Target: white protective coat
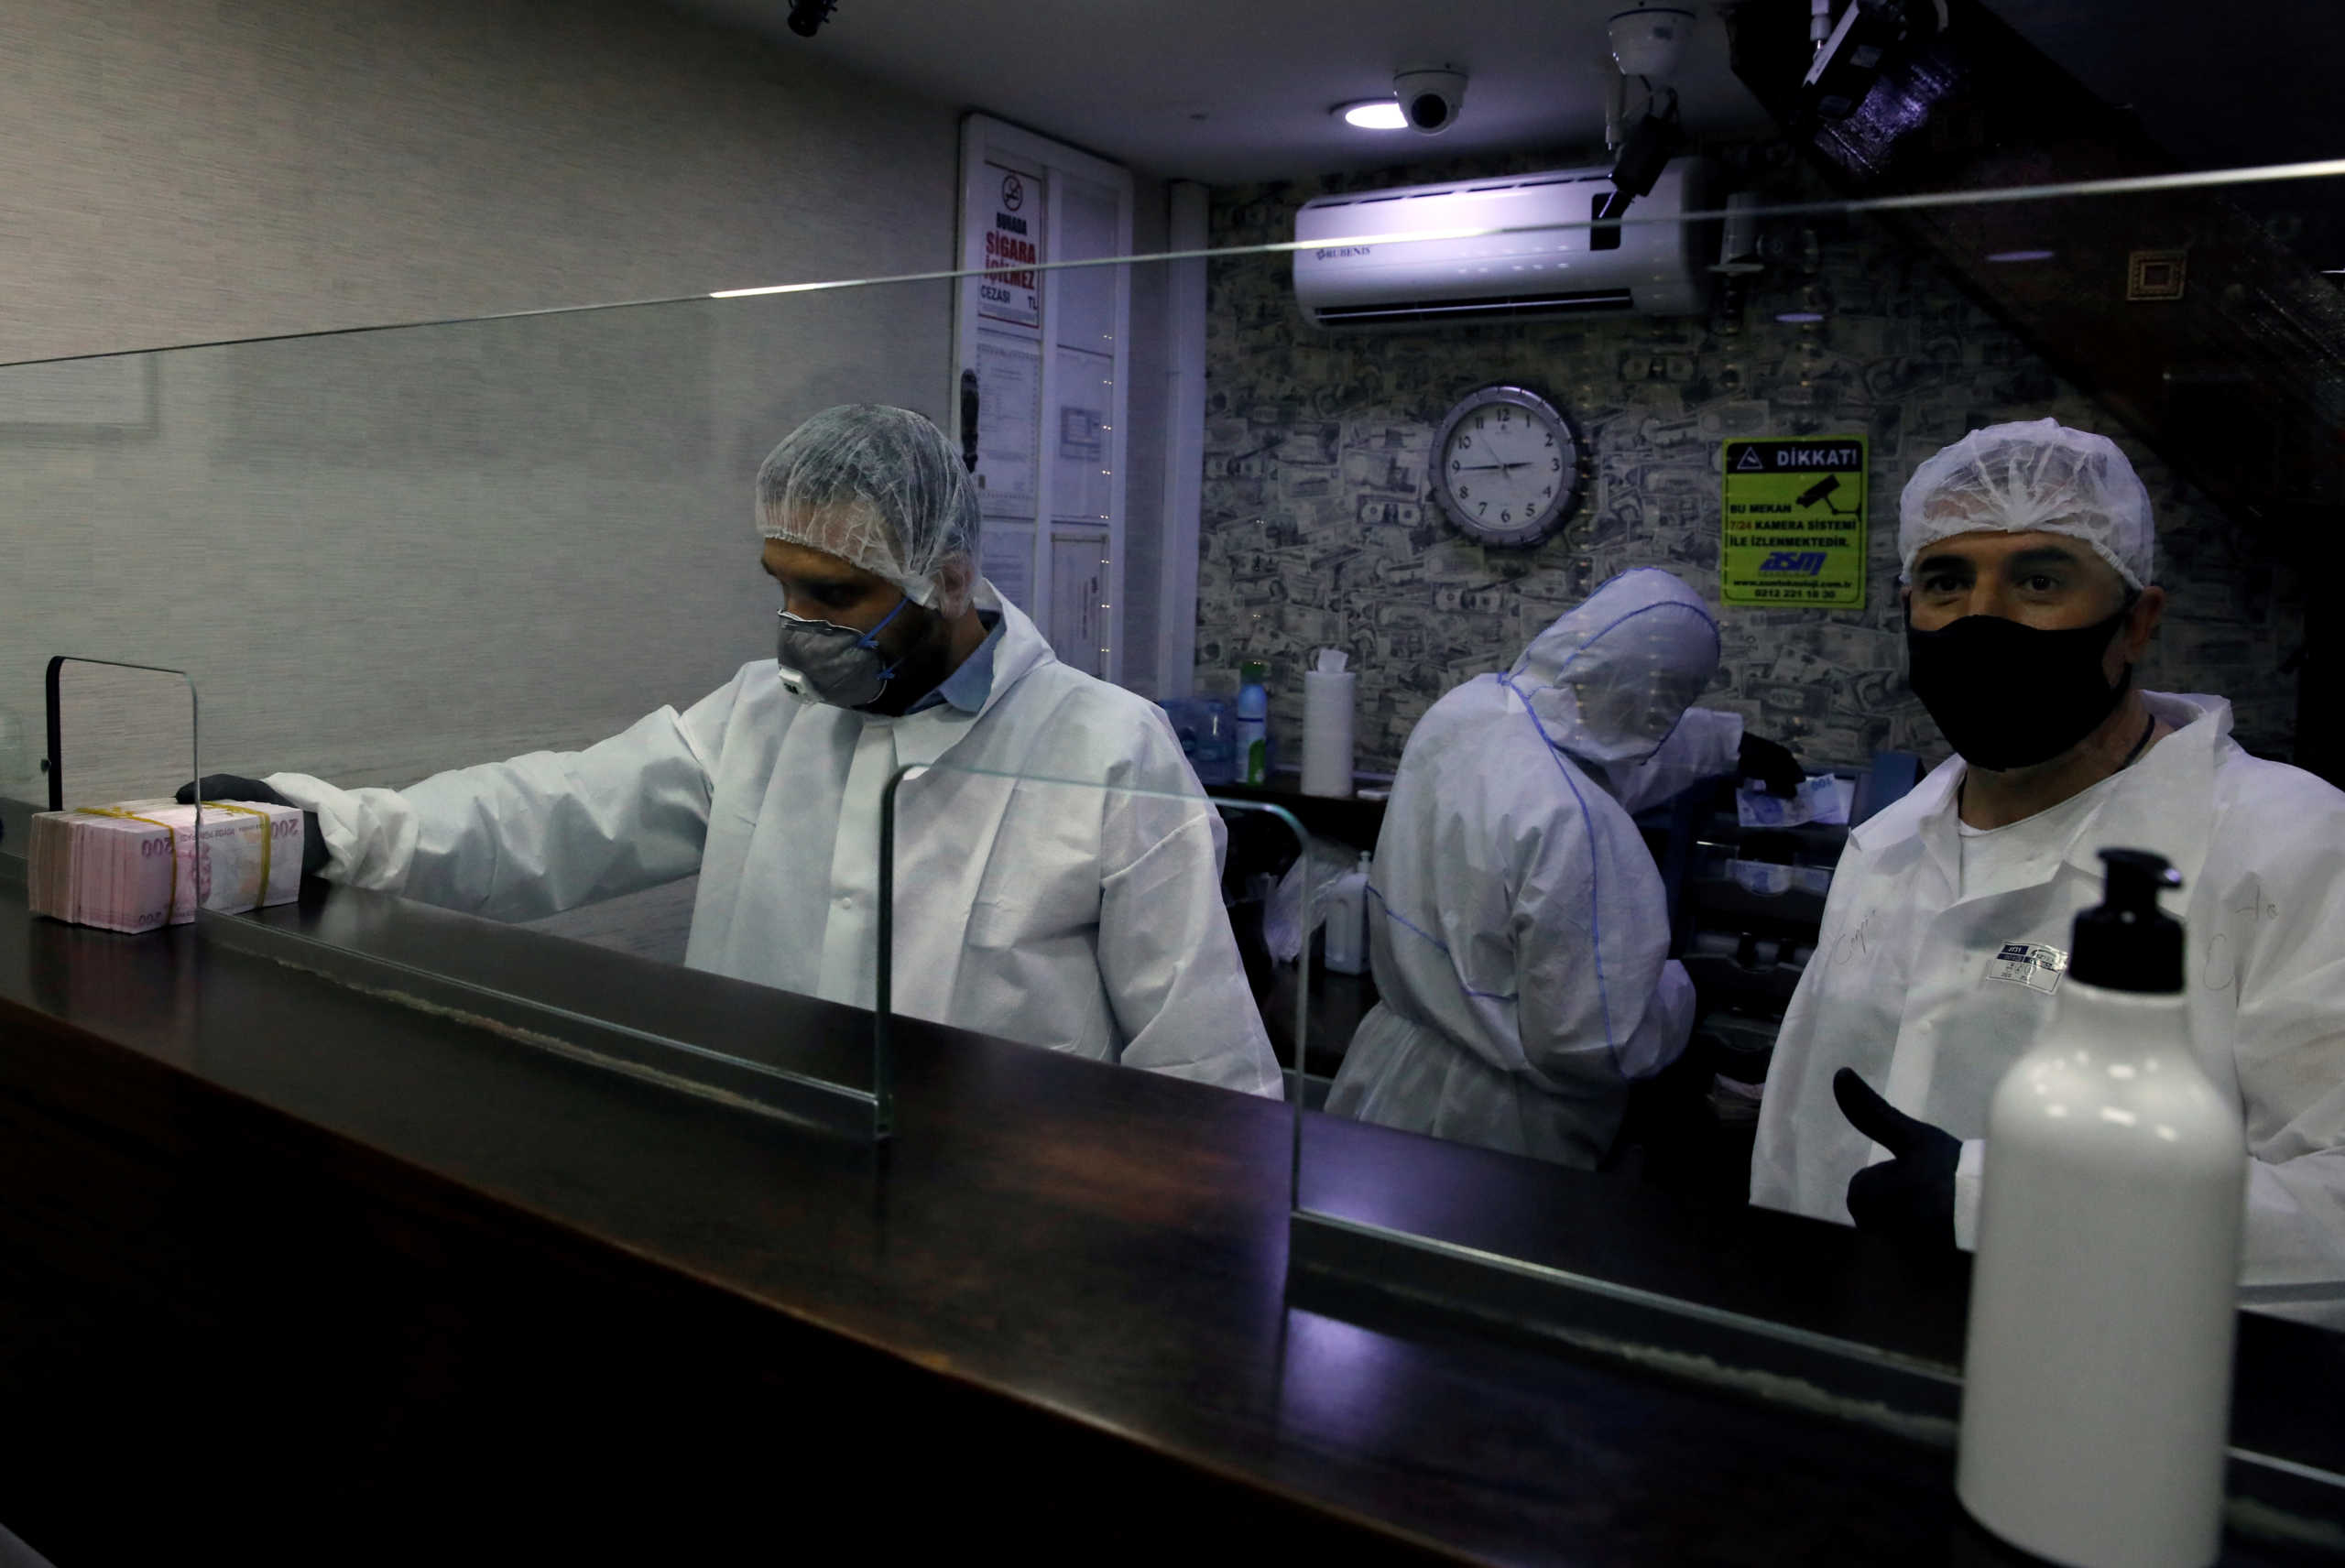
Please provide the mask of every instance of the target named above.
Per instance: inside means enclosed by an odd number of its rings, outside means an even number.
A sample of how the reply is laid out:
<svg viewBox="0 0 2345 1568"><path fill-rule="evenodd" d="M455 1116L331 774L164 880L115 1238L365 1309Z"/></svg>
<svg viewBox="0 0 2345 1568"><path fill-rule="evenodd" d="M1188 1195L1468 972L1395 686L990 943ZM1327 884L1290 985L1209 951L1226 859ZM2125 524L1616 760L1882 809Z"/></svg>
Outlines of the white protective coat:
<svg viewBox="0 0 2345 1568"><path fill-rule="evenodd" d="M1991 1097L2001 1078L2045 1023L2053 996L1990 976L1988 964L2004 943L2043 943L2067 952L2075 915L2100 901L2100 847L2146 847L2170 859L2185 886L2166 905L2187 923L2189 1021L2200 1064L2239 1115L2251 1158L2242 1301L2297 1315L2334 1318L2345 1279L2345 795L2304 771L2249 757L2230 737L2230 706L2220 698L2143 693L2154 713L2180 726L2115 779L2060 853L2047 853L2031 886L1961 900L1956 802L1964 763L1952 757L1907 796L1854 831L1835 875L1816 951L1786 1013L1765 1087L1753 1168L1752 1202L1846 1224L1849 1179L1883 1153L1845 1121L1829 1089L1837 1068L1854 1067L1898 1107L1966 1141L1957 1183L1957 1239L1972 1246Z"/></svg>
<svg viewBox="0 0 2345 1568"><path fill-rule="evenodd" d="M799 701L781 689L773 659L756 660L683 714L664 707L615 737L576 753L540 753L437 775L404 790L342 789L304 775L275 775L271 787L320 814L335 880L506 920L526 920L699 872L688 965L864 1007L874 1003L880 800L885 785L902 765L938 764L899 789L893 1003L903 1013L1052 1049L1275 1097L1282 1083L1243 973L1218 888L1225 832L1155 705L1058 662L1030 619L986 585L976 602L1004 618L989 696L978 715L943 705L894 719Z"/></svg>
<svg viewBox="0 0 2345 1568"><path fill-rule="evenodd" d="M1448 692L1419 721L1404 750L1378 844L1369 901L1371 959L1381 1000L1355 1032L1327 1103L1329 1112L1583 1167L1595 1166L1616 1136L1631 1080L1661 1070L1684 1050L1695 1018L1692 985L1668 953L1669 924L1662 879L1630 813L1735 767L1743 728L1740 716L1685 707L1717 669L1717 627L1697 596L1669 573L1644 569L1614 579L1535 638L1508 676L1487 675Z"/></svg>

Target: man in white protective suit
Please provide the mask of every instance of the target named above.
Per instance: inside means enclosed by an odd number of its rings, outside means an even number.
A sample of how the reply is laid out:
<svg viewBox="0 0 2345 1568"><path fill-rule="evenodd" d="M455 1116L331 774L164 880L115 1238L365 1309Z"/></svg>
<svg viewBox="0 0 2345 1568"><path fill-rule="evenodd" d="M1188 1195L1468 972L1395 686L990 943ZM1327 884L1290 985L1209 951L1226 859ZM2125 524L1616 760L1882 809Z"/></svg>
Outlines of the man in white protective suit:
<svg viewBox="0 0 2345 1568"><path fill-rule="evenodd" d="M778 658L758 659L682 713L665 707L597 746L445 772L404 789L344 789L303 774L204 779L207 797L282 799L311 811L328 878L507 920L530 919L698 872L688 965L861 1007L873 1003L882 789L905 765L933 765L898 790L893 1002L901 1012L1047 1048L1272 1097L1282 1082L1247 984L1219 891L1224 833L1162 712L1144 699L1059 663L1031 621L978 575L976 487L943 433L917 413L865 404L818 413L775 447L756 481L762 567L781 588Z"/></svg>
<svg viewBox="0 0 2345 1568"><path fill-rule="evenodd" d="M2190 1027L2202 1066L2238 1112L2250 1160L2241 1300L2292 1315L2334 1318L2345 1277L2345 795L2302 770L2250 757L2230 736L2230 707L2221 697L2147 692L2133 682L2165 605L2153 572L2154 531L2148 495L2120 449L2104 438L2042 420L1980 429L1920 464L1901 496L1900 527L1911 682L1958 754L1851 834L1833 881L1817 948L1785 1016L1763 1094L1751 1201L1938 1246L1973 1245L1991 1093L2047 1018L2077 913L2100 900L2100 848L2139 847L2164 855L2181 873ZM1991 963L2013 943L2031 949L2027 966Z"/></svg>
<svg viewBox="0 0 2345 1568"><path fill-rule="evenodd" d="M1718 626L1697 594L1668 572L1644 568L1615 577L1540 634L1507 673L1484 675L1447 693L1418 722L1404 749L1377 845L1369 898L1370 954L1380 1000L1358 1027L1327 1099L1330 1113L1577 1166L1593 1168L1609 1149L1626 1109L1630 1083L1668 1066L1685 1048L1695 1018L1695 991L1681 964L1666 957L1671 932L1663 882L1631 814L1704 778L1743 770L1788 793L1802 778L1789 751L1745 734L1740 716L1688 707L1717 673Z"/></svg>

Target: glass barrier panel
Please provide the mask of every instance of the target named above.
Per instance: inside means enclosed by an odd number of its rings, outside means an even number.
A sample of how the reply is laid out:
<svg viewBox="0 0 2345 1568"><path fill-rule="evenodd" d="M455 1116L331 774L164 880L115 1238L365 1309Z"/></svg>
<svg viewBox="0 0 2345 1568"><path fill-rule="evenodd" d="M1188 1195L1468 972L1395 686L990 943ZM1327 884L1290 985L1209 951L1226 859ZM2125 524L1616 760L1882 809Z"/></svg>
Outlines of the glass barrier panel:
<svg viewBox="0 0 2345 1568"><path fill-rule="evenodd" d="M2048 1023L2075 915L2100 900L2093 849L2122 844L2206 865L2166 906L2189 927L2193 1018L2218 1073L2282 1117L2311 1114L2318 1097L2246 1065L2267 1048L2236 991L2248 931L2220 890L2300 863L2330 819L2271 829L2269 864L2217 798L2159 782L2187 757L2276 789L2331 790L2261 761L2336 772L2308 711L2311 583L2345 495L2328 442L2345 401L2345 320L2334 284L2250 211L2334 200L2339 180L1970 191L1905 206L1839 202L1798 166L1719 156L1709 177L1758 196L1737 264L1731 223L1687 240L1707 278L1695 310L1571 313L1523 295L1434 317L1305 326L1295 307L1348 256L1264 251L1213 260L1198 662L1266 666L1273 740L1307 736L1319 648L1350 652L1357 776L1390 776L1369 893L1372 1007L1343 1046L1323 1112L1302 1114L1294 1247L1300 1284L1352 1300L1435 1301L1493 1330L1800 1379L1838 1399L1905 1410L1950 1442L1993 1085ZM1915 1259L1849 1230L1850 1181L1889 1158L1833 1092L1840 1066L1969 1153L1937 1244ZM2250 1214L2240 1301L2252 1312L2337 1327L2345 1279L2283 1220ZM1322 201L1393 207L1407 181L1380 175L1216 192L1216 241L1263 245L1331 221ZM1968 616L2095 632L2096 704L2051 698L2046 665L1971 648L1932 670L1926 634ZM2340 1475L2345 1452L2287 1418L2285 1383L2243 1376L2234 1442ZM2056 844L2033 874L1963 837L2045 813L2105 779L2069 872ZM1410 242L1361 231L1393 256L1455 244L1452 280L1570 263L1520 234ZM1971 821L1994 776L2073 754L2108 752L2072 789ZM2277 1189L2318 1177L2244 1112L2252 1180ZM2295 1331L2262 1322L2241 1332L2261 1358ZM1852 831L1887 812L1868 855L1845 853ZM1483 171L1489 189L1538 171L1519 159Z"/></svg>
<svg viewBox="0 0 2345 1568"><path fill-rule="evenodd" d="M1019 668L1041 651L1014 611L1004 611L994 679L1018 681L975 725L947 718L971 759L901 760L934 746L909 727L896 735L900 767L889 783L880 906L883 931L872 999L901 1074L913 1071L901 1055L922 1023L937 1025L1273 1100L1311 1082L1298 1045L1311 1036L1310 952L1294 948L1275 958L1277 917L1264 912L1283 870L1300 863L1308 838L1282 807L1207 797L1195 787L1161 714L1138 701L1089 701L1072 671ZM1084 775L1162 780L1152 789L1085 781ZM994 760L1031 762L1034 773L981 765Z"/></svg>
<svg viewBox="0 0 2345 1568"><path fill-rule="evenodd" d="M841 1047L834 1014L771 1001L764 1019L739 1004L668 996L646 967L683 964L697 928L702 972L823 997L819 975L791 967L789 902L769 879L740 877L782 725L770 722L779 591L764 560L755 480L767 452L811 414L847 400L936 408L950 300L943 282L813 295L711 299L190 348L136 356L146 397L137 426L94 436L29 425L0 433L24 450L9 490L29 570L13 580L0 714L38 714L39 659L87 625L141 625L207 688L208 756L234 795L287 799L315 811L336 883L590 942L641 963L615 970L584 950L531 959L468 952L456 923L341 904L268 917L329 946L365 943L381 962L416 965L650 1038L671 1037L758 1082L777 1073L831 1082L874 1102L865 1029ZM15 405L73 404L86 363L9 369ZM149 750L147 737L108 733L84 743L82 779L111 781L112 752ZM860 792L862 861L871 862L880 775ZM168 794L186 781L175 762L123 794ZM697 873L729 844L731 881L710 890ZM782 789L764 831L780 838L795 799Z"/></svg>
<svg viewBox="0 0 2345 1568"><path fill-rule="evenodd" d="M902 583L1016 608L1059 665L1162 702L1190 773L1224 803L1284 804L1306 834L1238 867L1316 919L1317 960L1249 978L1300 1064L1296 1212L1456 1254L1571 1275L1637 1312L1697 1308L1924 1384L1948 1375L1962 1336L1961 1266L1891 1271L1860 1290L1818 1259L1860 1241L1745 1213L1783 1126L1820 1129L1832 1170L1784 1179L1761 1203L1837 1222L1868 1151L1808 1073L1793 1088L1777 1044L1792 1000L1836 964L1885 994L1911 983L1859 913L1833 927L1848 833L1912 798L1941 810L1965 711L1910 663L1907 586L1953 605L1962 583L1911 582L1899 496L1938 452L1984 427L2046 419L2109 440L2140 484L2131 532L2068 533L2070 578L2011 581L2011 594L2143 589L2134 689L2220 696L2155 708L2145 766L2200 722L2247 757L2337 771L2305 703L2325 688L2309 586L2338 508L2339 306L2309 245L2339 176L2040 181L2017 166L1849 201L1780 140L1706 144L1620 212L1606 159L1504 158L1214 191L1205 256L1037 267L1006 316L973 277L938 278L147 355L154 395L98 437L27 434L10 489L49 594L5 627L0 714L25 713L62 602L162 627L204 688L211 767L325 779L628 850L497 866L426 895L854 1011L878 1006L881 893L912 909L926 889L878 871L887 780L911 763L1019 802L1107 782L1016 757L989 782L975 754L904 755L890 737L975 652ZM779 683L782 599L749 520L764 453L816 410L864 399L921 411L977 483L965 583L908 568L863 605L817 605L789 636L803 700ZM673 787L599 790L559 760L528 795L422 779L503 757L635 747L666 723ZM891 974L887 1011L1019 1039L1020 1011L1075 1005L1042 982L971 1005L941 967ZM2185 892L2202 989L2296 899L2219 904L2208 878ZM1939 1105L1892 1070L1899 1008L1843 1062L1961 1140L1980 1136L1984 1090ZM753 689L771 711L729 787L691 726ZM2026 1007L2082 884L2019 921L2027 971L1988 996ZM1361 974L1334 973L1324 927L1368 850ZM2260 1304L2317 1317L2329 1281L2301 1258L2253 1283ZM869 562L844 516L807 499L834 560ZM1939 533L1977 496L1929 482L1916 505ZM1623 663L1588 655L1616 608L1640 629ZM1227 804L1228 866L1265 824ZM1253 882L1221 894L1242 955ZM105 563L161 554L187 564L153 581ZM711 897L720 833L735 880ZM1746 771L1795 794L1737 791Z"/></svg>

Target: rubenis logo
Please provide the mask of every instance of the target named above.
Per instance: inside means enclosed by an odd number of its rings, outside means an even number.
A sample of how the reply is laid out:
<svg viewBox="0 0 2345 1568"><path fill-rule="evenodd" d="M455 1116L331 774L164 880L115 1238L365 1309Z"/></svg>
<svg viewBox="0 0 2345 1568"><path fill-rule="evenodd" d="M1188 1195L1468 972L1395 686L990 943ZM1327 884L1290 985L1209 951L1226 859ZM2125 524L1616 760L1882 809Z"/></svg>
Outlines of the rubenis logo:
<svg viewBox="0 0 2345 1568"><path fill-rule="evenodd" d="M1827 561L1827 553L1822 551L1777 551L1769 555L1758 569L1761 573L1790 574L1814 576L1821 572Z"/></svg>

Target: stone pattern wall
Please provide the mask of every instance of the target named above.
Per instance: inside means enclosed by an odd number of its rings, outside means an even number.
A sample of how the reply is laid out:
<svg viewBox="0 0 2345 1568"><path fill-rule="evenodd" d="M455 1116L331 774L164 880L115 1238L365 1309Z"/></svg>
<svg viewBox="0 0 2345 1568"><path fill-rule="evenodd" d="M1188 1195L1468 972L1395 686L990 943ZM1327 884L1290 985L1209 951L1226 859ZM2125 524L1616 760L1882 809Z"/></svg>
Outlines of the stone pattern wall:
<svg viewBox="0 0 2345 1568"><path fill-rule="evenodd" d="M1918 462L1973 427L2045 415L2114 435L2136 463L2161 519L2159 577L2174 599L2143 683L2230 697L2243 745L2285 758L2292 746L2304 602L2296 578L1960 291L1940 267L1862 219L1789 220L1771 234L1772 261L1738 310L1717 306L1707 318L1603 320L1335 335L1304 327L1294 304L1286 256L1228 259L1211 265L1197 689L1233 691L1242 659L1271 663L1274 731L1300 742L1302 672L1318 645L1347 647L1360 675L1358 767L1389 772L1418 715L1453 685L1511 663L1531 637L1610 574L1641 564L1670 568L1716 604L1724 439L1860 432L1871 440L1869 601L1857 612L1724 610L1722 671L1706 703L1736 711L1817 766L1862 766L1875 748L1912 749L1935 761L1948 748L1906 685L1896 574L1897 492ZM1530 550L1484 550L1450 528L1425 487L1429 448L1443 414L1468 390L1502 380L1537 388L1573 417L1593 456L1593 478L1568 528ZM1216 247L1290 240L1299 204L1323 192L1594 163L1569 155L1217 190L1211 234ZM1821 325L1780 324L1778 311L1823 309ZM1777 169L1776 193L1812 195Z"/></svg>

